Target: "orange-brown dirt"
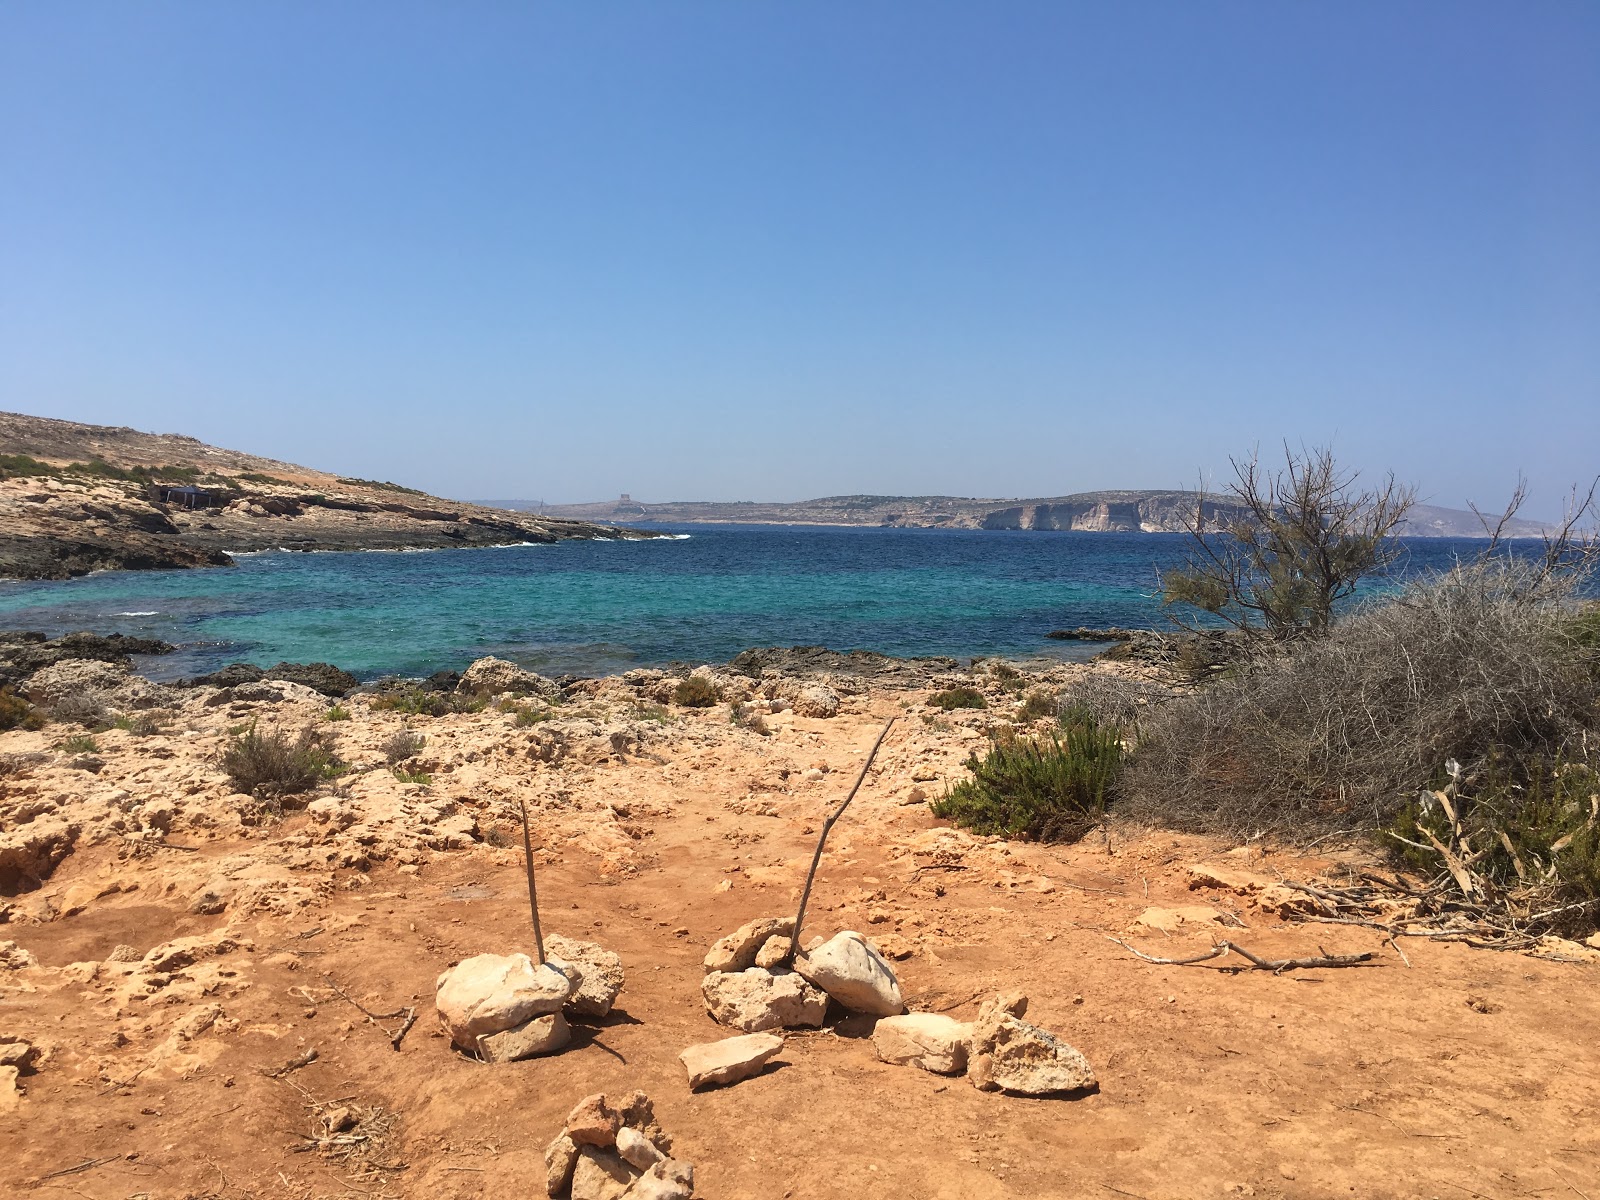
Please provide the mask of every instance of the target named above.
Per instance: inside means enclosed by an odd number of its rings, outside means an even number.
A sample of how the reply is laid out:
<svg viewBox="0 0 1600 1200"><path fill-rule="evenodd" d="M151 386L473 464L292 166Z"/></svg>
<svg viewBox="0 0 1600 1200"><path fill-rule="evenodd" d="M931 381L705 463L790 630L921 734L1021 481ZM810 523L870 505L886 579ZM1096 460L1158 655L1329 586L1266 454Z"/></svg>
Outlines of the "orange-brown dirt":
<svg viewBox="0 0 1600 1200"><path fill-rule="evenodd" d="M1228 889L1190 889L1192 864L1302 880L1333 872L1358 851L1323 858L1118 827L1069 848L1002 842L947 829L919 799L952 779L996 712L933 714L918 691L866 688L829 720L771 712L769 736L730 724L727 707L662 714L639 706L616 681L531 728L498 711L417 720L429 785L397 781L375 750L402 721L352 699L353 720L326 724L355 768L316 811L251 813L213 763L227 730L252 717L293 727L327 704L291 684L278 702L200 695L176 706L166 735L100 734L98 775L68 766L59 727L0 735L7 834L53 815L75 831L70 852L40 881L1 901L0 971L0 1036L24 1037L43 1053L0 1119L0 1193L122 1198L542 1197L544 1147L582 1095L643 1089L710 1200L859 1197L1600 1197L1600 1002L1595 966L1411 940L1408 967L1375 931L1296 922ZM998 988L1026 991L1030 1018L1082 1050L1099 1076L1099 1092L1074 1099L1018 1099L878 1060L858 1027L795 1033L765 1074L727 1088L691 1095L677 1053L726 1034L707 1018L699 989L706 947L749 917L792 912L819 827L889 715L899 719L859 799L833 832L807 922L808 935L858 928L894 954L909 1006L967 1017ZM450 1050L432 1012L435 976L468 954L532 949L515 803L522 798L532 810L545 929L595 941L622 954L627 976L617 1010L556 1056L488 1067ZM1282 973L1148 965L1105 936L1166 956L1197 952L1224 935L1268 955L1377 951L1371 966ZM371 1022L334 985L377 1014L415 1006L420 1018L395 1051L398 1016ZM355 1128L330 1136L324 1116L348 1107ZM177 938L155 967L131 961ZM276 1073L314 1048L314 1063Z"/></svg>

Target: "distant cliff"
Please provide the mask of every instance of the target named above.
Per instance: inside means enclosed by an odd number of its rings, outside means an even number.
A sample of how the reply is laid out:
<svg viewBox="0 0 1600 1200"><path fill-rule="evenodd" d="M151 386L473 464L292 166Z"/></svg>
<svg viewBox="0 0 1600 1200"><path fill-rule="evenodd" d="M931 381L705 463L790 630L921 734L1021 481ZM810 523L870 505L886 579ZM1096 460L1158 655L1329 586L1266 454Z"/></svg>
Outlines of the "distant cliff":
<svg viewBox="0 0 1600 1200"><path fill-rule="evenodd" d="M629 497L598 503L543 506L519 500L497 502L503 507L539 511L541 515L623 523L739 523L962 528L966 529L1168 533L1183 532L1200 502L1208 524L1227 518L1238 511L1225 497L1178 490L1111 490L1035 499L989 499L942 496L834 496L792 503L744 502L693 502L639 503ZM1405 536L1484 537L1483 526L1472 512L1418 504L1401 531ZM1507 530L1509 536L1538 536L1544 531L1540 523L1517 520Z"/></svg>

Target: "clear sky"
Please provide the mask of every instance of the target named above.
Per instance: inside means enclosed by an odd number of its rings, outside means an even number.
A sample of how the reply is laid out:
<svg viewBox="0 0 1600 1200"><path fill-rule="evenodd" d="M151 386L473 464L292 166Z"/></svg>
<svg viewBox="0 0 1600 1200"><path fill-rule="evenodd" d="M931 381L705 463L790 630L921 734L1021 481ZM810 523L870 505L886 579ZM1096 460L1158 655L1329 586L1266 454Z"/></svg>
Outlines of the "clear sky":
<svg viewBox="0 0 1600 1200"><path fill-rule="evenodd" d="M222 445L468 498L792 499L841 492L1038 496L1102 487L1187 485L1255 442L1324 442L1368 473L1392 469L1438 504L1500 503L1520 468L1533 480L1532 516L1557 511L1563 489L1600 471L1600 5L1588 0L1307 3L832 2L438 3L264 0L250 4L0 0L0 409L194 435Z"/></svg>

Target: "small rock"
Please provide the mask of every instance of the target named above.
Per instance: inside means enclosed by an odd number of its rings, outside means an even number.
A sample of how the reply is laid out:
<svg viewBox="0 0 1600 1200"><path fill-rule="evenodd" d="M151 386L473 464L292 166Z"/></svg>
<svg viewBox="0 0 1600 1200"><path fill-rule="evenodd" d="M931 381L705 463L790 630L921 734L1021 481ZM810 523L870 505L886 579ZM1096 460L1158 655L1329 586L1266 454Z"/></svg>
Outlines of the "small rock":
<svg viewBox="0 0 1600 1200"><path fill-rule="evenodd" d="M769 939L777 935L789 936L793 930L793 918L768 917L752 920L716 942L705 956L704 965L707 972L732 972L743 971L756 965L756 958Z"/></svg>
<svg viewBox="0 0 1600 1200"><path fill-rule="evenodd" d="M904 1003L895 974L888 962L866 938L854 931L844 931L797 958L794 969L808 981L831 996L846 1008L879 1016L895 1015L904 1011Z"/></svg>
<svg viewBox="0 0 1600 1200"><path fill-rule="evenodd" d="M623 1126L641 1132L659 1149L666 1153L672 1149L672 1139L656 1121L652 1101L644 1092L636 1090L617 1102L615 1106L621 1114Z"/></svg>
<svg viewBox="0 0 1600 1200"><path fill-rule="evenodd" d="M30 1043L19 1038L14 1038L10 1035L0 1034L0 1067L15 1067L20 1073L30 1071L38 1057L38 1050Z"/></svg>
<svg viewBox="0 0 1600 1200"><path fill-rule="evenodd" d="M522 668L513 663L492 657L485 657L472 663L462 675L457 685L457 691L463 694L478 696L489 696L510 693L522 695L536 695L549 700L560 699L560 687L553 681Z"/></svg>
<svg viewBox="0 0 1600 1200"><path fill-rule="evenodd" d="M14 941L6 940L0 942L0 969L15 970L36 966L36 960L32 953L21 947Z"/></svg>
<svg viewBox="0 0 1600 1200"><path fill-rule="evenodd" d="M812 684L800 687L791 700L791 708L797 716L816 718L830 718L836 716L840 707L840 696L830 688L819 684Z"/></svg>
<svg viewBox="0 0 1600 1200"><path fill-rule="evenodd" d="M783 935L774 935L765 942L757 953L754 965L763 968L771 968L783 965L790 957L792 946L790 937Z"/></svg>
<svg viewBox="0 0 1600 1200"><path fill-rule="evenodd" d="M575 968L581 983L567 1001L566 1009L574 1015L603 1017L609 1014L624 983L621 956L594 943L568 938L558 934L552 934L544 939L548 961L567 973L566 968Z"/></svg>
<svg viewBox="0 0 1600 1200"><path fill-rule="evenodd" d="M479 1036L476 1048L483 1061L491 1063L511 1062L558 1052L568 1044L571 1036L570 1027L561 1011L531 1018L517 1026L496 1033Z"/></svg>
<svg viewBox="0 0 1600 1200"><path fill-rule="evenodd" d="M621 1114L609 1105L604 1094L597 1093L584 1097L569 1113L564 1126L565 1132L578 1146L612 1147L621 1124Z"/></svg>
<svg viewBox="0 0 1600 1200"><path fill-rule="evenodd" d="M436 1005L442 1023L458 1048L474 1050L480 1037L519 1027L534 1017L558 1011L581 981L547 963L536 968L526 954L500 955L486 954L470 957L437 977Z"/></svg>
<svg viewBox="0 0 1600 1200"><path fill-rule="evenodd" d="M1082 1054L1059 1038L1020 1018L1027 1008L1027 997L1020 993L1004 993L981 1006L973 1027L969 1049L968 1078L978 1090L1004 1090L1028 1096L1089 1089L1097 1085L1092 1069Z"/></svg>
<svg viewBox="0 0 1600 1200"><path fill-rule="evenodd" d="M710 972L702 981L702 992L709 1013L718 1023L750 1033L784 1027L820 1027L824 1022L828 996L791 970L776 971L753 967L741 972Z"/></svg>
<svg viewBox="0 0 1600 1200"><path fill-rule="evenodd" d="M334 1134L350 1130L358 1124L358 1117L354 1110L346 1106L339 1106L328 1111L322 1115L322 1122L328 1133Z"/></svg>
<svg viewBox="0 0 1600 1200"><path fill-rule="evenodd" d="M973 1027L940 1014L913 1013L905 1015L884 1017L877 1021L872 1036L874 1049L881 1061L897 1065L912 1065L933 1073L958 1074L967 1068L968 1042Z"/></svg>
<svg viewBox="0 0 1600 1200"><path fill-rule="evenodd" d="M631 1165L641 1171L648 1171L653 1165L666 1157L644 1134L630 1127L623 1126L618 1129L616 1136L616 1149L620 1156Z"/></svg>
<svg viewBox="0 0 1600 1200"><path fill-rule="evenodd" d="M578 1146L564 1131L550 1143L545 1152L545 1161L547 1168L547 1194L554 1198L568 1188L571 1183L578 1156Z"/></svg>
<svg viewBox="0 0 1600 1200"><path fill-rule="evenodd" d="M626 1194L626 1200L692 1200L694 1189L694 1172L690 1164L668 1158L656 1163L639 1178Z"/></svg>
<svg viewBox="0 0 1600 1200"><path fill-rule="evenodd" d="M783 1048L784 1038L768 1033L755 1033L689 1047L678 1056L685 1066L691 1091L707 1086L733 1083L759 1074L768 1060Z"/></svg>
<svg viewBox="0 0 1600 1200"><path fill-rule="evenodd" d="M571 1185L571 1200L622 1200L640 1174L614 1152L587 1145L579 1147Z"/></svg>
<svg viewBox="0 0 1600 1200"><path fill-rule="evenodd" d="M17 1082L19 1073L16 1066L0 1066L0 1113L11 1112L20 1107L21 1090Z"/></svg>

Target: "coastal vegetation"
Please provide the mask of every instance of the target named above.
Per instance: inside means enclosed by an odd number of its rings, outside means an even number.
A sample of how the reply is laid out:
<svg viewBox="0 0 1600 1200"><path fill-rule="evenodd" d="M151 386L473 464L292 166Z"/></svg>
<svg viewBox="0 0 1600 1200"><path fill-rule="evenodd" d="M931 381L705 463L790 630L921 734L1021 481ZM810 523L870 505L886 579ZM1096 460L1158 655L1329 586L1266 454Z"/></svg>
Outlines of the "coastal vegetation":
<svg viewBox="0 0 1600 1200"><path fill-rule="evenodd" d="M975 688L966 686L959 686L937 692L928 697L926 702L929 707L941 709L947 711L958 709L980 709L987 708L987 701L983 693Z"/></svg>
<svg viewBox="0 0 1600 1200"><path fill-rule="evenodd" d="M253 722L232 735L220 758L219 766L239 793L270 798L302 794L343 773L346 768L314 728L308 725L295 737L280 729L265 733Z"/></svg>
<svg viewBox="0 0 1600 1200"><path fill-rule="evenodd" d="M704 708L713 706L720 702L720 694L712 681L701 676L690 675L677 684L673 692L673 702L680 707L697 708Z"/></svg>

